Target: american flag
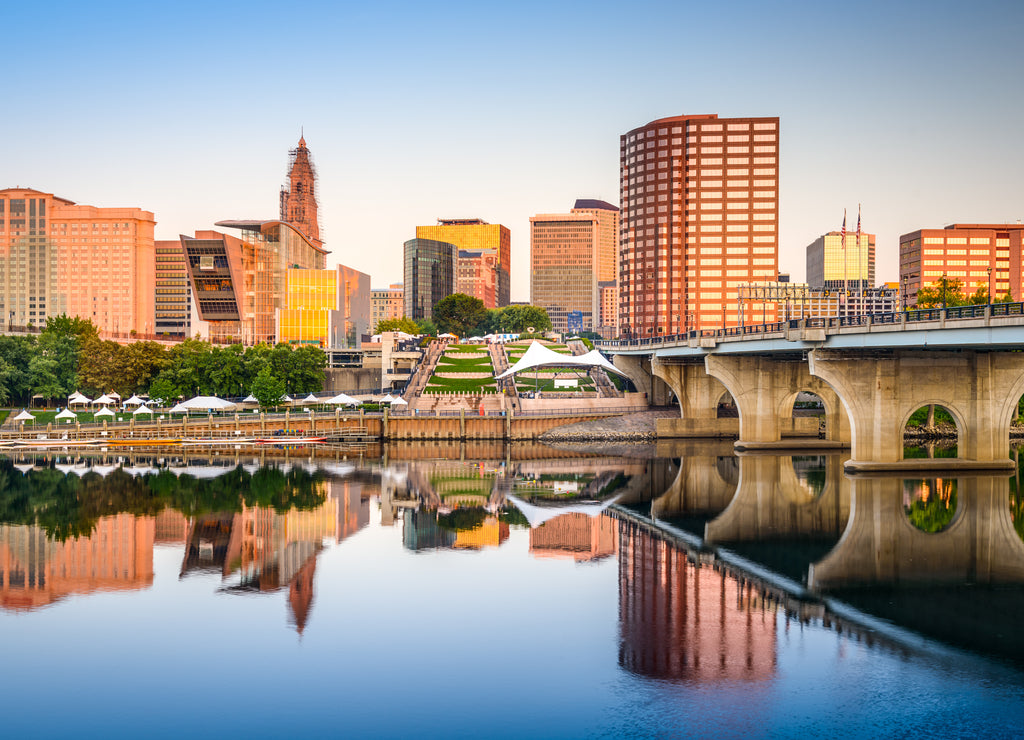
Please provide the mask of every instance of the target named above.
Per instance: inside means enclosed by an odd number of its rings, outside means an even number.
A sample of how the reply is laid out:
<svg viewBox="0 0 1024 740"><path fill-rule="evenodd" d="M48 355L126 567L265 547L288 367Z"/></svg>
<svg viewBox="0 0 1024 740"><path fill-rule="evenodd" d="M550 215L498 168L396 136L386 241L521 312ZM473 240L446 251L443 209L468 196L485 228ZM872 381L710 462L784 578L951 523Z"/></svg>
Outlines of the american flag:
<svg viewBox="0 0 1024 740"><path fill-rule="evenodd" d="M858 250L860 249L861 235L861 207L858 203L858 216L856 238L856 242Z"/></svg>
<svg viewBox="0 0 1024 740"><path fill-rule="evenodd" d="M846 242L846 209L844 209L844 215L841 233L841 246L843 250L845 250Z"/></svg>

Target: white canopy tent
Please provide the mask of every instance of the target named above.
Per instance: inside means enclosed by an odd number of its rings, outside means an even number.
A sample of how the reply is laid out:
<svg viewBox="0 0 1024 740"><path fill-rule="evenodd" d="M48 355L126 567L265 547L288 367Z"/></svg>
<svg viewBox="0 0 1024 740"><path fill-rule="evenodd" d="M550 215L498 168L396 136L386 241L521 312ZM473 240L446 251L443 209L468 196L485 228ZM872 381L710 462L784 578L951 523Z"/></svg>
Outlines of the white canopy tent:
<svg viewBox="0 0 1024 740"><path fill-rule="evenodd" d="M54 416L55 420L59 420L66 419L70 420L77 419L77 415L69 409L66 408Z"/></svg>
<svg viewBox="0 0 1024 740"><path fill-rule="evenodd" d="M142 406L145 402L144 400L136 395L132 395L132 397L124 401L122 405L126 407L131 406Z"/></svg>
<svg viewBox="0 0 1024 740"><path fill-rule="evenodd" d="M26 410L22 410L18 415L14 417L14 421L24 421L33 420L36 418Z"/></svg>
<svg viewBox="0 0 1024 740"><path fill-rule="evenodd" d="M251 394L242 400L241 404L258 404L258 400Z"/></svg>
<svg viewBox="0 0 1024 740"><path fill-rule="evenodd" d="M602 356L597 349L580 356L576 356L561 354L534 340L516 363L506 371L495 377L500 379L528 370L545 366L576 367L588 369L598 367L615 373L621 376L629 377L627 373L616 367Z"/></svg>
<svg viewBox="0 0 1024 740"><path fill-rule="evenodd" d="M143 414L147 414L152 415L153 413L152 409L148 408L145 404L141 404L133 413L133 416L135 416Z"/></svg>
<svg viewBox="0 0 1024 740"><path fill-rule="evenodd" d="M106 394L105 394L92 401L92 404L97 405L106 406L114 404L115 402L114 398Z"/></svg>
<svg viewBox="0 0 1024 740"><path fill-rule="evenodd" d="M303 399L302 404L317 404L321 403L321 400L313 394L311 392L307 397Z"/></svg>
<svg viewBox="0 0 1024 740"><path fill-rule="evenodd" d="M342 405L359 405L362 401L343 393L342 393L326 401L327 404Z"/></svg>
<svg viewBox="0 0 1024 740"><path fill-rule="evenodd" d="M217 397L209 396L198 396L182 402L170 409L170 413L187 413L190 411L218 411L235 409L236 404Z"/></svg>
<svg viewBox="0 0 1024 740"><path fill-rule="evenodd" d="M390 404L394 401L394 397L389 393L383 397L378 400L378 403L386 403Z"/></svg>
<svg viewBox="0 0 1024 740"><path fill-rule="evenodd" d="M400 397L395 397L391 403L392 407L399 406L408 405L407 401Z"/></svg>
<svg viewBox="0 0 1024 740"><path fill-rule="evenodd" d="M618 496L599 502L583 502L560 505L542 506L531 504L512 494L507 496L526 518L533 529L549 520L568 513L584 513L591 517L598 516L609 506L617 500Z"/></svg>
<svg viewBox="0 0 1024 740"><path fill-rule="evenodd" d="M91 403L91 399L78 391L77 391L68 397L68 406L81 405L87 405Z"/></svg>
<svg viewBox="0 0 1024 740"><path fill-rule="evenodd" d="M104 407L98 411L94 414L94 418L103 417L115 417L116 415L114 411L107 407Z"/></svg>

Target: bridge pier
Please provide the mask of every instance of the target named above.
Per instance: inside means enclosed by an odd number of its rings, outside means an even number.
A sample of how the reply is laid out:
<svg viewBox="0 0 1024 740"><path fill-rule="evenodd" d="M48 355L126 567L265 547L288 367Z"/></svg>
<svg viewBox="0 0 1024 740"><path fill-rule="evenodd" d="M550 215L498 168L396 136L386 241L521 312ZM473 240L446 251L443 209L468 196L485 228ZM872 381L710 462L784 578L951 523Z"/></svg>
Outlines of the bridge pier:
<svg viewBox="0 0 1024 740"><path fill-rule="evenodd" d="M1009 486L1007 477L997 476L959 479L957 489L957 511L948 529L935 533L925 533L911 524L904 510L903 477L855 477L851 479L851 515L841 539L829 554L809 569L808 586L815 589L885 584L913 583L962 584L1024 583L1024 545L1014 528L1008 504Z"/></svg>
<svg viewBox="0 0 1024 740"><path fill-rule="evenodd" d="M788 538L839 538L845 528L850 510L850 491L848 479L843 475L840 454L827 455L824 488L817 496L799 480L792 456L754 453L739 455L739 479L735 494L723 512L705 526L704 541L709 544Z"/></svg>
<svg viewBox="0 0 1024 740"><path fill-rule="evenodd" d="M721 381L736 402L739 413L739 439L736 444L737 449L781 449L795 447L839 448L849 445L851 437L850 423L834 389L819 378L812 376L803 360L774 358L762 355L709 355L705 359L707 373ZM818 420L814 418L793 418L792 413L797 394L802 391L814 393L823 401L826 417L826 440L818 440ZM804 437L800 442L782 441L783 437Z"/></svg>
<svg viewBox="0 0 1024 740"><path fill-rule="evenodd" d="M645 393L649 405L668 405L670 390L662 379L654 375L651 365L651 358L643 355L629 355L615 354L613 358L613 364L624 371L634 383L639 391Z"/></svg>
<svg viewBox="0 0 1024 740"><path fill-rule="evenodd" d="M1024 355L1015 352L983 351L934 351L890 350L871 353L836 350L813 350L809 355L809 372L835 388L849 414L852 426L852 460L846 464L848 470L891 470L917 467L926 464L918 460L903 460L903 433L907 421L918 408L932 404L945 406L955 418L958 430L958 459L943 461L947 469L1013 469L1014 463L1008 459L1009 427L1024 389Z"/></svg>
<svg viewBox="0 0 1024 740"><path fill-rule="evenodd" d="M655 378L659 378L673 391L679 404L681 419L657 419L657 434L659 438L698 438L737 437L739 432L739 420L735 418L717 418L718 404L727 391L719 380L709 375L705 369L703 358L687 362L667 362L655 356L651 362L651 371Z"/></svg>

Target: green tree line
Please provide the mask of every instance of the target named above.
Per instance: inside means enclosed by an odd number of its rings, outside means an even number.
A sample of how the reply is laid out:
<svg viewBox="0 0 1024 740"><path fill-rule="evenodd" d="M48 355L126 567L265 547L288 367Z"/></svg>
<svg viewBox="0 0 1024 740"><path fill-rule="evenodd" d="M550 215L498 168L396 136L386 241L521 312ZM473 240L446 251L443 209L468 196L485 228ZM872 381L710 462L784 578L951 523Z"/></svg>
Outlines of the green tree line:
<svg viewBox="0 0 1024 740"><path fill-rule="evenodd" d="M410 334L426 334L451 333L460 337L479 336L494 333L524 333L531 327L537 332L549 331L553 327L545 308L529 305L512 305L495 309L487 309L482 300L462 293L456 293L441 300L432 309L432 318L416 321L408 317L380 320L375 328L376 333L387 331L403 331Z"/></svg>
<svg viewBox="0 0 1024 740"><path fill-rule="evenodd" d="M168 401L200 395L232 396L259 395L253 388L271 392L281 389L265 406L276 400L284 393L305 394L322 390L327 357L319 347L258 344L249 348L241 345L217 346L193 338L171 347L148 341L123 345L100 338L96 327L88 320L60 316L48 318L45 329L37 336L20 337L0 336L0 405L27 405L35 394L59 404L77 389L93 397L114 390L123 397L143 393Z"/></svg>

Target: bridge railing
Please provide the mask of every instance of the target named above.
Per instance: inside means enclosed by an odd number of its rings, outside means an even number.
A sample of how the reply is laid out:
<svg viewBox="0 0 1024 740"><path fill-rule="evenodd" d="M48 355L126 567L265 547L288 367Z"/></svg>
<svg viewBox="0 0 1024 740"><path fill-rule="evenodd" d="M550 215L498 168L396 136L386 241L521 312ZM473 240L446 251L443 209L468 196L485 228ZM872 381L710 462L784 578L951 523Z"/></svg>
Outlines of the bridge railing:
<svg viewBox="0 0 1024 740"><path fill-rule="evenodd" d="M725 339L746 337L781 332L786 328L825 328L827 333L835 333L843 328L877 325L910 325L923 323L997 317L1024 316L1024 302L972 305L941 308L909 309L903 311L838 317L813 317L787 320L773 323L736 326L714 329L692 330L686 333L634 339L605 340L597 343L599 347L609 350L634 347L659 346L701 338Z"/></svg>

